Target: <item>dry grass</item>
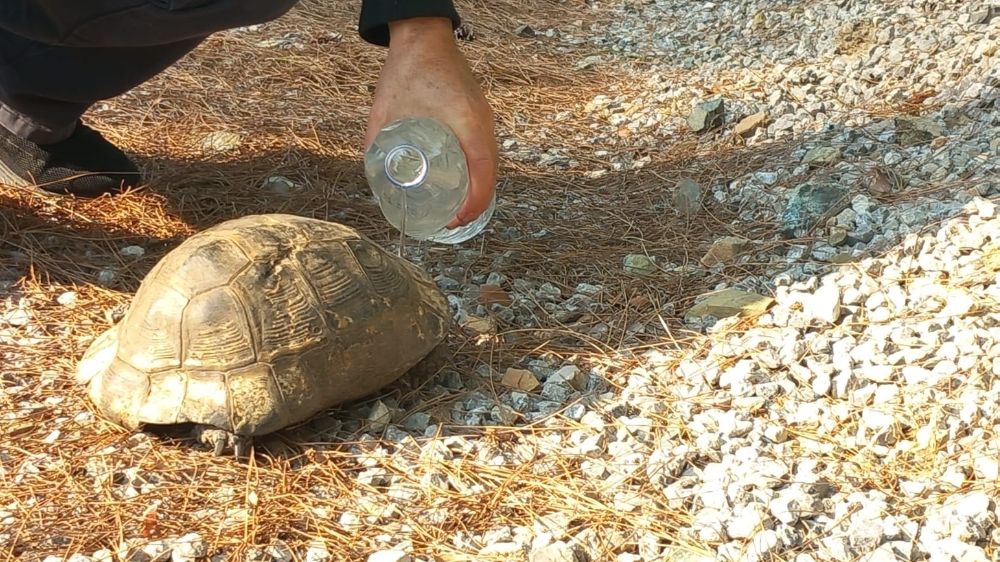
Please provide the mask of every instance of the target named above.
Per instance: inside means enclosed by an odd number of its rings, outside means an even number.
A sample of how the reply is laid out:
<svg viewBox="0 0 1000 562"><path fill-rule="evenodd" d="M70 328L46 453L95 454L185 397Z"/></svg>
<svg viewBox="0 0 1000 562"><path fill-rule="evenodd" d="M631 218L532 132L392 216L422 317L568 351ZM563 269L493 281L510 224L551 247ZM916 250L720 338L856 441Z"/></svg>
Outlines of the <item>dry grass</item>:
<svg viewBox="0 0 1000 562"><path fill-rule="evenodd" d="M91 407L72 379L73 366L91 339L110 325L111 312L126 305L142 277L169 250L190 234L226 219L258 212L287 212L347 222L386 245L396 238L368 197L359 163L361 136L382 51L361 43L352 33L358 4L310 1L258 31L238 31L215 36L178 65L134 91L94 109L90 121L137 158L148 173L148 185L132 194L93 201L45 198L0 186L0 266L23 274L9 296L28 299L36 332L20 329L26 345L1 344L4 422L0 426L0 507L17 517L12 541L0 549L0 560L28 560L118 546L124 538L158 539L198 531L210 542L210 551L232 551L241 560L248 550L281 543L295 549L322 539L337 560L360 560L396 530L407 527L414 552L442 560L470 560L476 551L450 542L457 531L475 534L503 526L530 525L540 515L560 511L574 514L570 529L593 528L609 552L644 530L672 540L686 512L651 500L627 512L599 500L602 484L580 476L580 459L531 450L534 436L567 434L579 425L557 415L547 423L504 428L461 428L449 419L448 409L462 394L441 395L404 382L386 391L409 411L428 410L454 434L476 435L495 451L516 450L522 463L495 466L488 457L459 451L442 460L417 443L330 440L313 425L289 431L246 465L214 457L181 438L133 436L107 423L73 419ZM570 289L580 282L600 282L609 313L563 325L539 309L540 328L504 326L484 341L458 330L453 334L454 366L473 387L476 367L485 363L498 373L528 356L546 355L601 366L614 386L635 362L634 353L653 346L673 349L690 337L663 305L673 304L678 315L716 280L672 273L645 280L621 273L624 254L647 251L680 265L699 259L713 239L730 229L731 210L708 203L703 213L690 222L665 209L672 186L683 175L709 184L782 157L788 147L761 150L680 138L666 141L646 168L592 180L576 170L556 171L504 158L497 227L514 227L526 236L545 227L548 237L510 242L492 236L478 243L479 257L467 267L469 276L498 269L510 277L530 277ZM463 46L495 106L501 135L543 148L558 147L585 163L595 148L624 152L628 141L598 148L588 143L590 123L582 108L597 94L632 80L625 65L605 64L583 73L570 70L587 52L562 53L545 40L522 40L512 34L519 22L540 28L586 18L588 24L609 16L557 1L463 3L477 37ZM391 499L377 487L359 487L356 474L373 465L410 483L412 496ZM202 152L201 137L218 129L241 134L240 148L223 155ZM286 196L260 190L262 179L283 174L299 186ZM628 339L625 330L635 321L663 326L659 333ZM295 34L298 48L257 47L260 40ZM541 141L535 132L561 110L571 115ZM612 328L604 342L582 335L599 321ZM371 515L353 529L338 522L344 511ZM123 258L117 250L134 243L148 251L139 259ZM113 287L96 285L96 274L110 268L118 273ZM735 265L722 276L743 277L764 265ZM66 290L78 293L73 307L57 304L56 298ZM132 467L154 485L146 490L124 467ZM443 475L450 483L443 488L430 485L427 475ZM659 429L683 432L666 414ZM357 411L346 407L332 417L350 421ZM437 258L446 265L456 258L446 250ZM363 496L379 497L383 503L365 506ZM492 263L506 252L513 252L502 267ZM57 425L61 435L52 442L46 439Z"/></svg>
<svg viewBox="0 0 1000 562"><path fill-rule="evenodd" d="M4 556L20 560L117 547L124 538L154 539L198 531L209 541L211 551L230 551L240 560L248 549L283 543L294 549L320 538L339 561L363 559L394 526L409 525L414 551L448 560L468 560L471 553L448 542L457 530L474 533L505 525L530 525L538 514L561 510L577 514L573 527L605 522L630 538L639 515L622 513L594 499L593 484L579 477L579 460L530 456L518 466L495 466L460 452L450 461L421 458L416 444L378 464L413 483L412 506L347 530L337 522L342 512L358 508L358 496L379 491L358 489L356 475L373 443L332 442L320 432L291 432L247 466L213 457L180 438L137 439L107 423L61 420L92 408L72 379L73 366L89 341L113 320L109 312L126 305L142 277L162 255L192 233L226 219L255 212L288 212L345 221L386 245L396 238L367 197L358 148L382 51L361 43L352 33L356 5L308 2L259 31L219 34L163 75L89 113L90 122L137 158L147 171L148 185L130 195L93 201L44 198L2 187L2 265L25 273L11 293L28 298L35 322L45 330L31 346L5 346L4 385L25 385L3 395L3 410L15 417L0 428L0 509L13 510L19 522ZM463 333L454 334L455 366L471 382L476 364L487 363L500 371L530 353L579 358L626 368L625 330L631 322L653 320L664 303L682 303L705 288L701 279L669 278L655 282L622 275L621 256L640 247L681 262L697 258L727 217L718 209L718 227L687 223L654 208L681 173L690 174L691 151L666 151L647 171L599 180L507 160L502 163L503 198L496 223L530 233L546 227L550 237L516 243L485 239L469 274L490 271L493 258L509 250L517 252L501 270L508 276L528 276L572 289L577 282L600 280L608 289L602 298L613 312L605 320L613 328L606 342L582 337L587 321L568 327L542 315L539 330L507 326L484 344ZM528 144L556 110L573 114L542 146L570 147L571 155L585 161L591 149L577 138L589 132L582 106L624 75L609 67L586 73L569 72L573 58L587 53L559 54L545 41L517 40L511 31L520 21L541 27L578 18L575 9L553 2L466 5L477 38L463 45L496 110L500 133ZM480 430L457 427L447 418L449 404L462 398L397 387L388 390L413 410L433 411L454 433L478 433L501 448L525 446L534 426ZM220 155L201 151L202 136L221 129L243 136L238 150ZM676 515L652 504L640 510L650 529L669 537ZM269 175L284 175L300 186L287 196L263 191L258 186ZM257 48L256 42L288 33L298 36L299 48ZM420 485L422 475L446 474L454 484L444 491ZM123 259L117 250L134 243L148 250L140 259ZM118 273L113 287L95 284L97 272L110 268ZM125 466L156 482L149 491L130 479ZM60 293L73 290L79 297L70 309L55 302ZM728 154L734 167L764 155ZM522 201L540 206L534 214L514 207ZM57 423L62 435L53 443L44 441ZM572 424L564 422L549 431L568 431ZM720 172L707 168L700 172L706 179ZM130 485L144 493L125 497ZM349 420L352 410L334 414ZM455 257L439 252L443 263Z"/></svg>

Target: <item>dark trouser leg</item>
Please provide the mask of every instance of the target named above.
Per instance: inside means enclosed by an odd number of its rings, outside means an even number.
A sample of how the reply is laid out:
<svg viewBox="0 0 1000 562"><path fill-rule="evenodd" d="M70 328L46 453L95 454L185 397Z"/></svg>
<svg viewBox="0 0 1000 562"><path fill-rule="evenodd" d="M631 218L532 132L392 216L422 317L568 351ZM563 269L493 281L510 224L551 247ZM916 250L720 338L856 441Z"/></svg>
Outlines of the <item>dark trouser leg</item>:
<svg viewBox="0 0 1000 562"><path fill-rule="evenodd" d="M139 173L125 155L93 130L79 124L80 117L96 101L117 96L151 78L188 53L212 32L276 19L292 7L296 0L0 0L0 183L15 185L37 185L48 191L93 196L138 184Z"/></svg>
<svg viewBox="0 0 1000 562"><path fill-rule="evenodd" d="M177 61L199 44L202 39L191 39L166 45L126 48L89 48L47 46L0 30L0 53L22 52L27 54L0 63L0 125L22 138L41 144L51 143L65 139L72 133L81 115L96 101L117 96L144 82Z"/></svg>
<svg viewBox="0 0 1000 562"><path fill-rule="evenodd" d="M0 124L20 137L40 143L54 142L69 136L78 118L96 101L116 96L144 82L181 58L213 32L274 19L288 11L298 0L82 0L78 2L63 0L1 0L6 5L0 8Z"/></svg>

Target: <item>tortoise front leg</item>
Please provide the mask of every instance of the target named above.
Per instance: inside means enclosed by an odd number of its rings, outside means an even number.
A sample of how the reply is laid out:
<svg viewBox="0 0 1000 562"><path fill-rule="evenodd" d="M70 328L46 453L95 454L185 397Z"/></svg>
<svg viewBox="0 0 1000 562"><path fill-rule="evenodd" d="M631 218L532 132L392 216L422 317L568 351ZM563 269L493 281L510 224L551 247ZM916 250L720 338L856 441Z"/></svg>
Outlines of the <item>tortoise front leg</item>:
<svg viewBox="0 0 1000 562"><path fill-rule="evenodd" d="M232 433L212 426L197 424L192 431L194 438L200 443L212 447L215 456L221 456L229 450L232 450L236 458L246 458L252 438L248 436L238 435Z"/></svg>

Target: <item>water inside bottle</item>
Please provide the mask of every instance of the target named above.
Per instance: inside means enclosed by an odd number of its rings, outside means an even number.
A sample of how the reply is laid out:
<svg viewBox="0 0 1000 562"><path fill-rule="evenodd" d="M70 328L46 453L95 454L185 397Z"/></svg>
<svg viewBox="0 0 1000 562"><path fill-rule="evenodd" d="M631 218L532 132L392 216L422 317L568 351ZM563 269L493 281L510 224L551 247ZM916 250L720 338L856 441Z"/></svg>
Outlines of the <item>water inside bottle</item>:
<svg viewBox="0 0 1000 562"><path fill-rule="evenodd" d="M387 178L402 190L401 204L400 235L398 250L399 257L404 257L405 241L406 237L407 205L409 190L420 185L427 176L428 162L426 156L418 149L410 145L401 145L391 150L387 155L385 161L385 170Z"/></svg>
<svg viewBox="0 0 1000 562"><path fill-rule="evenodd" d="M404 253L406 234L407 204L407 193L404 191L402 199L402 212L398 251L399 257L404 257Z"/></svg>

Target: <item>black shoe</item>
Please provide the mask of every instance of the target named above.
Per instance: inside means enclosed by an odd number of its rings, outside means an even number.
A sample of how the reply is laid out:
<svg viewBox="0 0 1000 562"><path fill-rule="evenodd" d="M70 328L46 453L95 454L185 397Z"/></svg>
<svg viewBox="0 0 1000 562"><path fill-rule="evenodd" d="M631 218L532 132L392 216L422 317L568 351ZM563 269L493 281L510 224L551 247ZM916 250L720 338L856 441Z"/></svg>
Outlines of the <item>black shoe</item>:
<svg viewBox="0 0 1000 562"><path fill-rule="evenodd" d="M39 145L12 134L6 129L0 126L0 183L24 187L36 187L49 193L70 194L85 197L95 197L108 193L116 193L135 186L141 179L139 171L127 156L99 133L80 122L70 137L55 143Z"/></svg>

